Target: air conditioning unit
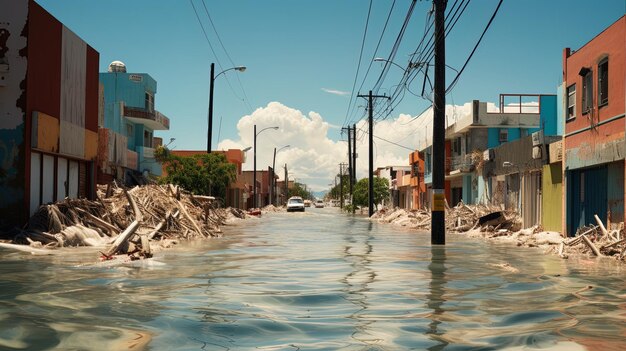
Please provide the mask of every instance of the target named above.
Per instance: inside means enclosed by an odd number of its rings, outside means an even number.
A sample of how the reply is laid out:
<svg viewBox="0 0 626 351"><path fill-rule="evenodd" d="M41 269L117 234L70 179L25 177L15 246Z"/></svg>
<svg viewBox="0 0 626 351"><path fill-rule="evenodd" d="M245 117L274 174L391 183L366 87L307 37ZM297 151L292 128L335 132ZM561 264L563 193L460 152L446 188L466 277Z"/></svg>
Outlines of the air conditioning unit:
<svg viewBox="0 0 626 351"><path fill-rule="evenodd" d="M495 155L495 153L493 149L488 149L483 152L483 160L486 161L490 161L494 159Z"/></svg>
<svg viewBox="0 0 626 351"><path fill-rule="evenodd" d="M532 158L535 159L541 159L542 157L542 150L540 146L533 146L532 153Z"/></svg>
<svg viewBox="0 0 626 351"><path fill-rule="evenodd" d="M543 144L543 139L544 141L543 135L543 131L538 131L534 133L533 132L531 136L532 138L532 144L533 146L537 146Z"/></svg>

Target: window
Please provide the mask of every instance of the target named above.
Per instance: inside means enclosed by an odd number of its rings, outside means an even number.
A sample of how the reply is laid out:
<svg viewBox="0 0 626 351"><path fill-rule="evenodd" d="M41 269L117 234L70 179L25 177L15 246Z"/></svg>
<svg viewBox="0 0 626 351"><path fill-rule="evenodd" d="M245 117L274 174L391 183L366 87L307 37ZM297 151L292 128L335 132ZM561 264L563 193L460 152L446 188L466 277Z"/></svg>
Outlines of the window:
<svg viewBox="0 0 626 351"><path fill-rule="evenodd" d="M573 84L567 88L567 120L574 119L576 116L576 84Z"/></svg>
<svg viewBox="0 0 626 351"><path fill-rule="evenodd" d="M608 104L608 93L609 93L608 89L609 85L608 66L608 58L603 59L598 65L598 106L602 106Z"/></svg>
<svg viewBox="0 0 626 351"><path fill-rule="evenodd" d="M453 140L453 150L454 154L459 155L461 154L461 139L462 138L458 137Z"/></svg>
<svg viewBox="0 0 626 351"><path fill-rule="evenodd" d="M154 97L151 93L147 92L145 94L145 109L150 112L153 112L154 110Z"/></svg>
<svg viewBox="0 0 626 351"><path fill-rule="evenodd" d="M142 144L146 147L152 147L152 132L146 131L144 131L144 144Z"/></svg>
<svg viewBox="0 0 626 351"><path fill-rule="evenodd" d="M126 124L127 137L132 137L133 135L133 125L131 124Z"/></svg>
<svg viewBox="0 0 626 351"><path fill-rule="evenodd" d="M588 113L592 110L593 106L593 71L589 70L583 77L582 101L582 113L584 114Z"/></svg>
<svg viewBox="0 0 626 351"><path fill-rule="evenodd" d="M506 143L508 140L508 129L500 129L499 136L499 142L502 143Z"/></svg>

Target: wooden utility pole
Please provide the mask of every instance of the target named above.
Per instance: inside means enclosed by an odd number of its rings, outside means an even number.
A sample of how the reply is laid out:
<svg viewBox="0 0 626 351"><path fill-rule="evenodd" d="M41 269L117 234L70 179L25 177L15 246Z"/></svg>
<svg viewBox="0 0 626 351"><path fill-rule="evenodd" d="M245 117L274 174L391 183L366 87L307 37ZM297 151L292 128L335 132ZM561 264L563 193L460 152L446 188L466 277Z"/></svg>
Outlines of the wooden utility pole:
<svg viewBox="0 0 626 351"><path fill-rule="evenodd" d="M368 98L368 109L369 115L368 119L369 129L369 179L368 190L369 195L368 200L368 214L370 218L373 214L374 198L373 175L374 171L373 167L373 137L374 133L373 128L373 98L384 98L389 99L391 98L384 95L373 95L371 89L368 95L364 95L358 94L358 97Z"/></svg>
<svg viewBox="0 0 626 351"><path fill-rule="evenodd" d="M344 198L343 193L343 169L344 163L340 163L339 165L340 169L339 173L340 181L340 208L343 209Z"/></svg>
<svg viewBox="0 0 626 351"><path fill-rule="evenodd" d="M436 245L445 245L445 103L445 25L444 16L447 0L433 0L435 11L435 33L434 56L435 62L433 118L433 193L431 225L431 244Z"/></svg>
<svg viewBox="0 0 626 351"><path fill-rule="evenodd" d="M342 128L342 132L347 129L348 141L348 165L349 187L349 194L352 204L353 189L354 183L353 185L354 180L352 175L353 169L352 145L352 129L349 125L347 128Z"/></svg>

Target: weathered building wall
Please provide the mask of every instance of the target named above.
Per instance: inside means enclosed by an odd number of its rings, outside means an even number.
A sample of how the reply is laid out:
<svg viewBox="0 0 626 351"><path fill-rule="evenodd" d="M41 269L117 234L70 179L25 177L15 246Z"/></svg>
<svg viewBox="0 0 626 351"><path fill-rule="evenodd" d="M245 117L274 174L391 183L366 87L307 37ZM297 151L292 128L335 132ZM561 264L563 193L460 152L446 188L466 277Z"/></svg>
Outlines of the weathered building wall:
<svg viewBox="0 0 626 351"><path fill-rule="evenodd" d="M565 182L567 191L563 200L566 206L566 215L563 221L569 235L573 235L579 226L588 224L594 213L606 222L611 214L611 221L624 220L624 165L626 125L626 46L623 41L626 36L626 15L622 17L575 52L566 47L563 52L564 101L567 106L568 91L575 91L571 113L565 110L566 117L564 143L564 166ZM600 101L599 88L608 79L606 101ZM583 95L585 89L592 91L586 98L589 102L588 109L583 109ZM600 77L601 67L607 61L608 75ZM590 84L585 85L585 76L590 76Z"/></svg>
<svg viewBox="0 0 626 351"><path fill-rule="evenodd" d="M0 0L0 62L4 61L7 65L0 65L0 194L0 228L11 225L15 220L24 221L26 167L25 163L26 157L25 139L26 121L26 83L27 61L27 27L28 1Z"/></svg>
<svg viewBox="0 0 626 351"><path fill-rule="evenodd" d="M89 196L94 194L94 173L89 161L95 157L97 148L98 88L97 83L98 53L32 0L9 1L1 0L0 5L0 56L8 64L0 69L0 77L3 85L0 89L0 157L2 168L0 175L0 226L22 225L28 217L40 204L61 199L66 196Z"/></svg>

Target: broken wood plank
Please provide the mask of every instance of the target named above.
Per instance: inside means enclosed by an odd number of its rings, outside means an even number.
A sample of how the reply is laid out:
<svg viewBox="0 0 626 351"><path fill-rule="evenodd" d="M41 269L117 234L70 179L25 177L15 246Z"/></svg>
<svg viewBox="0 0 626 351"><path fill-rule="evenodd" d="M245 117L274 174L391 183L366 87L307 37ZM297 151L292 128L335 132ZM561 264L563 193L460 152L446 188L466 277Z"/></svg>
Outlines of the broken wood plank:
<svg viewBox="0 0 626 351"><path fill-rule="evenodd" d="M599 227L601 231L604 236L607 236L608 234L607 230L604 225L600 218L596 215L598 214L594 214L594 217L597 222Z"/></svg>
<svg viewBox="0 0 626 351"><path fill-rule="evenodd" d="M143 218L142 214L139 209L131 194L125 190L124 191L127 198L135 215L135 220L120 234L112 245L109 249L105 254L105 256L111 256L115 254L119 250L120 246L130 239L134 234L139 227L140 223Z"/></svg>
<svg viewBox="0 0 626 351"><path fill-rule="evenodd" d="M100 226L104 229L105 229L110 233L109 237L110 236L118 231L119 231L119 229L111 224L93 215L87 211L79 207L76 207L75 209Z"/></svg>
<svg viewBox="0 0 626 351"><path fill-rule="evenodd" d="M587 245L593 252L596 256L602 256L602 255L598 249L586 236L587 235L581 235L583 240Z"/></svg>

